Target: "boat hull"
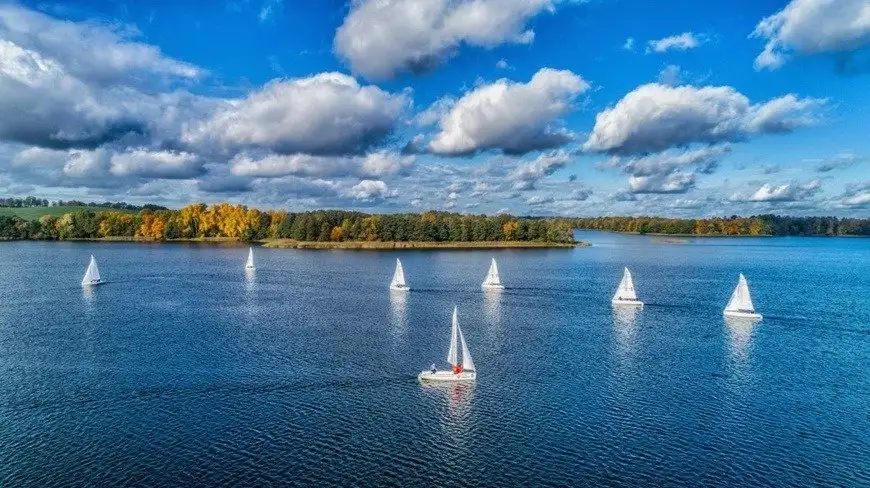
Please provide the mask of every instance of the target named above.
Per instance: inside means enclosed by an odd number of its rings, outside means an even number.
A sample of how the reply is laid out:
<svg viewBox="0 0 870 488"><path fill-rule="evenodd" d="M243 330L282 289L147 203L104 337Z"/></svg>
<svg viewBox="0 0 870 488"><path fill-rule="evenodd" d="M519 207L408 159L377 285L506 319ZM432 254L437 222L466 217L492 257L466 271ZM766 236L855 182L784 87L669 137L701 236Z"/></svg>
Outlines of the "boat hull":
<svg viewBox="0 0 870 488"><path fill-rule="evenodd" d="M86 282L82 282L82 286L85 287L96 286L106 283L102 280L91 280L93 281Z"/></svg>
<svg viewBox="0 0 870 488"><path fill-rule="evenodd" d="M505 287L503 285L483 284L480 286L485 290L503 290Z"/></svg>
<svg viewBox="0 0 870 488"><path fill-rule="evenodd" d="M624 306L643 307L644 305L643 301L633 300L622 300L612 299L612 305L617 306Z"/></svg>
<svg viewBox="0 0 870 488"><path fill-rule="evenodd" d="M390 290L393 291L410 291L410 287L406 285L405 286L399 285L390 285Z"/></svg>
<svg viewBox="0 0 870 488"><path fill-rule="evenodd" d="M476 372L472 371L464 371L458 374L456 374L451 371L434 371L429 370L423 371L418 375L418 380L425 382L439 382L444 383L467 382L476 380Z"/></svg>
<svg viewBox="0 0 870 488"><path fill-rule="evenodd" d="M728 317L745 319L756 320L760 320L764 317L760 314L751 312L735 311L729 311L727 310L723 312L724 316Z"/></svg>

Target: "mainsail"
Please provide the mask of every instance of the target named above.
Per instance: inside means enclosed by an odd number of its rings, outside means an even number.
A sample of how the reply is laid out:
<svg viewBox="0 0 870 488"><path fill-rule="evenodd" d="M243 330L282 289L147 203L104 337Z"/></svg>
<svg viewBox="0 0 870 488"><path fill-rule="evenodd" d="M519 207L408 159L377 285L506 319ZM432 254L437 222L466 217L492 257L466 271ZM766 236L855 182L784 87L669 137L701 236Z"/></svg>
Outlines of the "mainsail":
<svg viewBox="0 0 870 488"><path fill-rule="evenodd" d="M394 288L402 288L407 287L407 283L406 283L402 265L400 260L397 257L397 262L393 277L390 286Z"/></svg>
<svg viewBox="0 0 870 488"><path fill-rule="evenodd" d="M483 283L484 286L497 286L501 285L500 280L497 264L495 259L493 257L489 270Z"/></svg>
<svg viewBox="0 0 870 488"><path fill-rule="evenodd" d="M452 322L451 340L447 360L450 364L456 368L461 366L461 370L468 371L475 371L475 367L462 332L458 322L458 312L456 307L454 307ZM459 357L460 351L461 347L461 358Z"/></svg>
<svg viewBox="0 0 870 488"><path fill-rule="evenodd" d="M255 268L252 248L249 248L249 254L246 263L245 268L248 269L253 269Z"/></svg>
<svg viewBox="0 0 870 488"><path fill-rule="evenodd" d="M755 312L754 306L751 297L747 281L742 273L739 276L738 283L724 311L735 312Z"/></svg>
<svg viewBox="0 0 870 488"><path fill-rule="evenodd" d="M613 300L626 300L637 301L637 296L634 287L631 273L626 267L621 281L613 298Z"/></svg>
<svg viewBox="0 0 870 488"><path fill-rule="evenodd" d="M99 283L101 279L98 267L94 256L91 254L89 265L84 276L82 281L82 285L85 285Z"/></svg>

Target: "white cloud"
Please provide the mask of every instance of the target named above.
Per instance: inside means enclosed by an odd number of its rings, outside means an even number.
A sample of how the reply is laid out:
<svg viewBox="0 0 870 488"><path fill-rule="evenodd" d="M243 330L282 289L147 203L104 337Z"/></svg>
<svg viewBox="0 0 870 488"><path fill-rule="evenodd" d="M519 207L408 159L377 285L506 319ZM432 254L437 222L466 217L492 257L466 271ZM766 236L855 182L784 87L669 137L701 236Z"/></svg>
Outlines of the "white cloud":
<svg viewBox="0 0 870 488"><path fill-rule="evenodd" d="M792 53L805 54L814 54L852 51L870 45L870 4L865 0L792 0L786 7L772 15L764 18L759 22L751 36L767 40L764 49L756 58L754 64L756 70L768 69L774 70L782 66L788 59Z"/></svg>
<svg viewBox="0 0 870 488"><path fill-rule="evenodd" d="M199 67L167 57L155 46L135 41L140 34L134 25L107 25L94 22L75 22L59 20L38 12L13 4L0 5L0 38L28 50L38 52L41 57L63 66L65 71L71 76L84 81L103 85L114 84L140 84L147 81L192 80L204 76L206 72Z"/></svg>
<svg viewBox="0 0 870 488"><path fill-rule="evenodd" d="M391 198L396 196L395 192L391 191L386 183L380 180L362 180L351 188L346 194L349 198L366 201L387 198Z"/></svg>
<svg viewBox="0 0 870 488"><path fill-rule="evenodd" d="M409 102L406 94L391 94L373 86L362 86L352 77L338 73L321 73L310 77L274 81L243 99L226 103L224 107L205 122L188 127L183 136L185 142L194 146L211 145L220 150L238 150L246 148L262 148L285 154L300 153L333 155L359 152L379 141L391 131Z"/></svg>
<svg viewBox="0 0 870 488"><path fill-rule="evenodd" d="M858 184L848 184L841 198L840 205L849 208L870 208L870 183L865 183Z"/></svg>
<svg viewBox="0 0 870 488"><path fill-rule="evenodd" d="M526 27L527 22L542 11L555 9L553 0L357 0L335 34L334 49L337 55L349 64L353 72L375 79L391 78L403 71L424 71L437 66L454 55L461 44L490 48L506 43L529 44L534 40L534 32Z"/></svg>
<svg viewBox="0 0 870 488"><path fill-rule="evenodd" d="M519 154L558 146L572 139L573 135L557 125L560 118L573 109L573 102L578 95L589 89L589 84L579 76L569 71L561 71L545 68L537 72L528 83L517 83L504 79L479 87L463 96L440 118L439 127L440 131L428 145L431 152L444 155L465 155L488 149L499 149L506 153Z"/></svg>
<svg viewBox="0 0 870 488"><path fill-rule="evenodd" d="M248 155L237 155L231 162L231 173L238 176L246 176L272 178L290 175L316 177L342 177L347 176L370 177L379 177L398 174L406 171L412 167L416 158L412 156L402 156L386 152L375 152L362 157L339 157L317 156L306 154L281 155L271 154L258 158L254 158Z"/></svg>
<svg viewBox="0 0 870 488"><path fill-rule="evenodd" d="M671 173L681 168L694 167L701 173L710 173L718 164L720 160L731 152L731 146L727 144L715 146L707 146L683 152L668 151L647 156L629 159L623 162L618 159L622 164L622 171L636 176L650 176Z"/></svg>
<svg viewBox="0 0 870 488"><path fill-rule="evenodd" d="M524 191L533 190L536 182L570 163L572 156L568 153L562 150L540 155L535 160L521 164L508 174L507 180L512 182L512 190Z"/></svg>
<svg viewBox="0 0 870 488"><path fill-rule="evenodd" d="M258 18L261 23L268 21L271 18L279 11L280 11L283 5L283 0L265 0L262 5L258 15Z"/></svg>
<svg viewBox="0 0 870 488"><path fill-rule="evenodd" d="M825 173L836 170L845 169L860 163L863 163L866 159L858 156L852 153L842 153L821 162L815 168L816 172Z"/></svg>
<svg viewBox="0 0 870 488"><path fill-rule="evenodd" d="M629 188L632 193L684 193L694 187L696 178L694 173L689 173L681 171L673 171L675 172L657 174L646 176L631 176L629 179Z"/></svg>
<svg viewBox="0 0 870 488"><path fill-rule="evenodd" d="M696 48L706 42L706 38L702 36L697 36L691 32L686 32L681 34L667 37L661 39L648 41L646 51L647 54L654 52L657 53L662 53L673 50L683 51Z"/></svg>
<svg viewBox="0 0 870 488"><path fill-rule="evenodd" d="M204 174L203 162L197 155L186 152L164 151L151 151L140 149L136 149L131 151L112 155L110 172L114 175L118 176L135 175L143 177L178 179L192 178Z"/></svg>
<svg viewBox="0 0 870 488"><path fill-rule="evenodd" d="M654 83L640 86L628 94L614 106L598 113L592 133L584 145L585 150L622 154L655 152L692 143L713 143L744 140L756 134L787 132L815 122L817 118L814 110L824 105L825 100L798 97L789 94L762 104L751 104L748 98L730 86L702 87L685 86L673 87Z"/></svg>
<svg viewBox="0 0 870 488"><path fill-rule="evenodd" d="M681 70L680 66L676 65L668 65L660 71L658 78L658 82L663 85L674 86L681 84Z"/></svg>
<svg viewBox="0 0 870 488"><path fill-rule="evenodd" d="M512 70L515 68L509 64L506 59L503 58L498 61L497 60L496 67L497 69L506 70Z"/></svg>
<svg viewBox="0 0 870 488"><path fill-rule="evenodd" d="M767 183L750 194L744 194L736 193L730 197L730 201L757 202L794 202L808 199L818 193L821 189L821 181L817 179L802 184L795 182L779 185L775 185Z"/></svg>
<svg viewBox="0 0 870 488"><path fill-rule="evenodd" d="M531 197L526 200L526 204L532 206L540 206L554 203L555 199L551 196L543 196L537 195Z"/></svg>
<svg viewBox="0 0 870 488"><path fill-rule="evenodd" d="M622 47L622 49L633 52L635 48L635 42L634 38L630 37L628 37L625 41Z"/></svg>

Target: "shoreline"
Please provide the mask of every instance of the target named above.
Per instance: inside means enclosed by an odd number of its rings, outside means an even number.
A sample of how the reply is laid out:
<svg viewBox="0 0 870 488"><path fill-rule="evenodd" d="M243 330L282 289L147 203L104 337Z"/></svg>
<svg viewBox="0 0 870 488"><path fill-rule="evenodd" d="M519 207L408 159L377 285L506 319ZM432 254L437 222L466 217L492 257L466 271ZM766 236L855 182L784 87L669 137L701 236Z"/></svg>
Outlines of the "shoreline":
<svg viewBox="0 0 870 488"><path fill-rule="evenodd" d="M267 248L278 249L335 250L387 251L392 250L449 250L524 249L571 249L577 247L591 247L590 242L578 241L572 243L535 241L299 241L284 238L247 241L224 237L190 238L163 240L122 236L101 238L74 238L59 240L34 240L34 242L90 242L156 244L220 244L244 246L257 245Z"/></svg>
<svg viewBox="0 0 870 488"><path fill-rule="evenodd" d="M272 248L324 250L435 250L444 249L463 250L486 249L568 249L578 247L588 247L592 245L582 241L568 243L533 241L341 241L337 242L327 241L297 241L290 239L272 239L263 241L263 247Z"/></svg>

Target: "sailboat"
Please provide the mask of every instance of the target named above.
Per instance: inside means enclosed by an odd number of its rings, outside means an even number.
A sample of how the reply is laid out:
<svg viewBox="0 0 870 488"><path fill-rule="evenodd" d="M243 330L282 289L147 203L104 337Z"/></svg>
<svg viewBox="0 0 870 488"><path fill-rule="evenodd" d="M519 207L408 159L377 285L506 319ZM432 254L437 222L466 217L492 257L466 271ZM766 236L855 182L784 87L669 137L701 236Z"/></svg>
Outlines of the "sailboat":
<svg viewBox="0 0 870 488"><path fill-rule="evenodd" d="M249 252L245 267L246 270L255 270L255 268L253 254L252 248L249 248Z"/></svg>
<svg viewBox="0 0 870 488"><path fill-rule="evenodd" d="M99 271L95 257L91 255L89 264L85 274L82 280L82 286L94 286L99 285L105 283L101 279Z"/></svg>
<svg viewBox="0 0 870 488"><path fill-rule="evenodd" d="M452 323L451 340L448 352L447 361L452 367L450 370L436 370L434 363L430 370L422 371L418 376L419 380L423 381L444 382L474 381L476 378L476 370L465 340L458 323L458 313L456 305L453 312Z"/></svg>
<svg viewBox="0 0 870 488"><path fill-rule="evenodd" d="M485 289L504 289L504 287L501 283L497 265L496 260L492 257L491 265L485 278L481 286Z"/></svg>
<svg viewBox="0 0 870 488"><path fill-rule="evenodd" d="M397 258L396 262L396 266L392 280L390 284L390 290L395 291L410 291L410 289L406 282L401 261Z"/></svg>
<svg viewBox="0 0 870 488"><path fill-rule="evenodd" d="M740 273L738 283L732 294L730 299L723 312L725 316L732 317L758 320L762 319L762 315L756 312L751 297L747 281L744 275Z"/></svg>
<svg viewBox="0 0 870 488"><path fill-rule="evenodd" d="M631 273L626 267L621 281L612 299L612 304L614 305L643 306L643 302L638 300L635 290Z"/></svg>

